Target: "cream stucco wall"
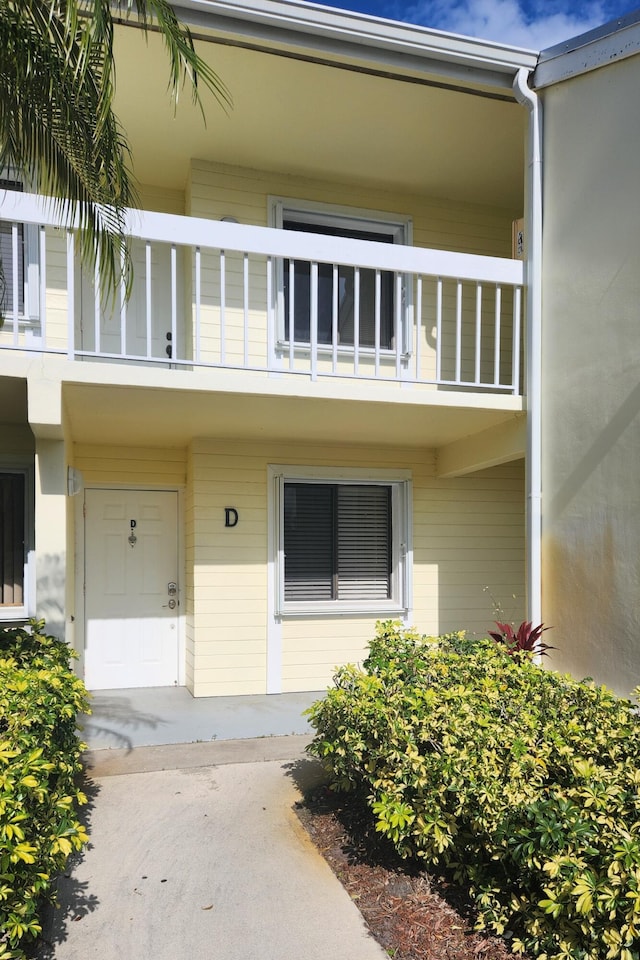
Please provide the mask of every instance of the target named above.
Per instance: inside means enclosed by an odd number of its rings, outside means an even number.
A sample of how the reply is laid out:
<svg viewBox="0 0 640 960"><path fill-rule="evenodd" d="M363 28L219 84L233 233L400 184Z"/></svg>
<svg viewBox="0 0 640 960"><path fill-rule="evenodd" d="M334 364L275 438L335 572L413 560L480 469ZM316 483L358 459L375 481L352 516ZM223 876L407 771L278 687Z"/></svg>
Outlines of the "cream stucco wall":
<svg viewBox="0 0 640 960"><path fill-rule="evenodd" d="M555 85L543 92L545 121L543 343L543 609L545 621L553 625L554 665L580 676L589 675L627 695L640 680L640 417L639 353L640 289L640 191L637 186L640 127L637 122L640 59L638 55Z"/></svg>
<svg viewBox="0 0 640 960"><path fill-rule="evenodd" d="M66 615L67 532L67 462L65 441L61 439L36 438L35 451L35 542L37 609L37 617L45 619L49 631L58 637L65 637Z"/></svg>

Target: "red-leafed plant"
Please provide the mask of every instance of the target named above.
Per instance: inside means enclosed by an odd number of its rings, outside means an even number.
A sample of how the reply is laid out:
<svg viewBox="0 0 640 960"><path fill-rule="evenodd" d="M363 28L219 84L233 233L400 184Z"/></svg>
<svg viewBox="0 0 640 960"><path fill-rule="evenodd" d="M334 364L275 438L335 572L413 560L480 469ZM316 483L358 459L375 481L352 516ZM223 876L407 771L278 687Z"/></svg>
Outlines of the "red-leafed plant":
<svg viewBox="0 0 640 960"><path fill-rule="evenodd" d="M551 628L540 624L533 628L532 622L523 621L515 632L511 624L495 621L499 631L489 631L489 635L497 642L505 645L509 654L513 655L524 652L540 655L547 655L547 651L554 648L542 640L542 633Z"/></svg>

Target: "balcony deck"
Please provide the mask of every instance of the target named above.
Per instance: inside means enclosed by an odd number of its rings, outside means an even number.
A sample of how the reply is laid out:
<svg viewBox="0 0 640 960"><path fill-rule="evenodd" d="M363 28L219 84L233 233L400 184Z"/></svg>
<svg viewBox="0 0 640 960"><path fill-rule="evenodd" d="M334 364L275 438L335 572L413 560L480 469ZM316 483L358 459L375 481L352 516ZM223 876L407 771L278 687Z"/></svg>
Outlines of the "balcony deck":
<svg viewBox="0 0 640 960"><path fill-rule="evenodd" d="M163 370L165 383L177 371L227 371L288 380L362 382L396 388L491 395L521 396L523 264L519 261L133 210L128 219L134 274L133 290L128 301L121 289L107 305L100 300L98 276L88 276L75 255L74 234L61 228L42 197L6 191L0 198L0 219L4 224L2 251L6 284L0 350L57 355L80 365L102 362Z"/></svg>

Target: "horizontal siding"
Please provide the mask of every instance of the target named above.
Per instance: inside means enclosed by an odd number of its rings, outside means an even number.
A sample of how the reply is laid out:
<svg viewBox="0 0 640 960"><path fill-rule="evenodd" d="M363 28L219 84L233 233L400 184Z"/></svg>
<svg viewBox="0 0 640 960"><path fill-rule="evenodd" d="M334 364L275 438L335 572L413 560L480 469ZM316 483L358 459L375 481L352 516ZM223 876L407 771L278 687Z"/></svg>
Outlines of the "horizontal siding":
<svg viewBox="0 0 640 960"><path fill-rule="evenodd" d="M264 693L264 685L263 670L259 667L254 667L246 663L241 670L236 666L221 667L216 669L198 668L194 684L194 696L212 696L223 695L228 696Z"/></svg>
<svg viewBox="0 0 640 960"><path fill-rule="evenodd" d="M68 316L67 275L66 248L67 241L65 231L47 228L45 232L46 236L46 315L45 319L47 347L55 349L67 349Z"/></svg>
<svg viewBox="0 0 640 960"><path fill-rule="evenodd" d="M282 196L293 199L328 203L413 217L414 225L414 244L421 246L498 256L511 256L511 222L504 212L481 204L468 204L432 199L427 196L386 191L356 182L325 181L265 171L194 160L191 166L189 209L191 215L218 219L224 216L234 216L241 222L267 226L267 195Z"/></svg>
<svg viewBox="0 0 640 960"><path fill-rule="evenodd" d="M524 617L525 507L524 468L520 462L445 481L440 479L416 488L414 495L414 561L416 568L414 580L416 622L427 622L429 608L434 601L432 589L436 590L438 615L430 632L444 632L463 628L472 634L485 635L498 615L518 622Z"/></svg>
<svg viewBox="0 0 640 960"><path fill-rule="evenodd" d="M226 452L226 445L207 441L194 441L189 452L189 474L194 513L193 545L192 549L194 606L194 693L201 696L265 693L266 687L267 580L266 575L267 546L266 487L264 462L258 457L243 463L242 457L230 458ZM225 507L236 507L240 519L237 527L225 528Z"/></svg>
<svg viewBox="0 0 640 960"><path fill-rule="evenodd" d="M410 470L413 478L414 604L412 620L420 631L433 634L458 628L485 635L496 616L496 603L514 620L521 618L524 605L524 474L521 464L507 465L449 481L436 478L434 452L395 448L318 446L196 440L189 451L187 507L187 548L189 595L188 671L192 671L192 690L200 696L266 692L268 590L267 583L267 465L287 464ZM284 692L323 689L330 682L337 664L363 661L377 619L373 617L285 618L282 624L282 682ZM224 507L237 508L240 520L236 528L224 528Z"/></svg>
<svg viewBox="0 0 640 960"><path fill-rule="evenodd" d="M192 216L216 219L232 217L245 224L269 225L269 196L281 196L295 201L323 203L341 207L412 218L414 245L491 256L511 257L511 222L504 212L481 204L447 202L420 195L381 190L358 182L322 180L193 160L188 195L188 211ZM227 362L242 362L244 347L242 268L238 254L226 254L225 279L228 302L225 317ZM250 315L248 352L251 365L262 365L266 360L265 258L250 258L248 307ZM205 304L220 302L220 256L205 251L202 255L203 328L210 321L215 333L202 341L202 355L212 360L221 359L218 332L219 309ZM420 324L421 378L435 377L435 354L431 335L436 321L436 282L430 279L423 283ZM464 284L461 371L466 380L475 380L475 335L476 289L474 284ZM457 286L451 280L443 283L443 304L446 312L442 337L442 376L447 380L456 378L454 323ZM489 283L483 287L481 373L484 380L493 380L495 291ZM511 292L504 287L501 335L500 374L502 382L509 382L511 366ZM394 377L395 364L381 362L379 378ZM345 359L339 363L339 370L349 370L354 364ZM366 358L361 358L362 373L368 364ZM294 366L306 366L306 361L296 360ZM418 334L416 330L413 341L416 349ZM417 304L416 289L412 296Z"/></svg>
<svg viewBox="0 0 640 960"><path fill-rule="evenodd" d="M178 215L184 215L185 211L185 196L184 191L163 187L159 187L147 184L142 184L138 189L140 200L140 207L145 210Z"/></svg>
<svg viewBox="0 0 640 960"><path fill-rule="evenodd" d="M145 184L140 187L141 206L151 211L216 219L226 216L235 217L240 223L268 225L268 196L283 196L300 201L320 202L412 218L414 245L492 256L511 256L511 221L504 211L484 205L445 201L423 195L386 190L356 182L317 179L193 160L186 192ZM67 349L67 300L66 232L46 229L47 288L47 342L51 348ZM242 363L244 353L241 284L242 270L240 257L232 253L226 255L226 279L228 306L226 313L227 342L226 362ZM265 308L265 261L252 261L249 297L249 360L257 366L266 363ZM209 318L216 327L219 311L208 304L207 292L211 294L211 303L216 303L220 280L219 259L205 251L202 255L203 312L202 356L211 360L219 360L220 348L217 332L208 338L206 328ZM433 359L428 340L434 308L435 291L424 285L422 326L423 374L433 375ZM492 320L491 291L486 287L483 374L491 370L492 358L491 324ZM178 263L178 273L184 289L178 296L187 311L191 292L190 261L187 252ZM82 346L92 350L93 302L88 286L83 297L88 298L87 315L83 320ZM158 326L164 330L168 316L168 298L159 294L157 301ZM511 344L506 313L502 346L504 371L508 367ZM475 303L469 287L465 299L465 321L472 331ZM168 277L162 269L155 280L156 293L162 293ZM130 326L140 307L135 293L129 304ZM115 311L113 349L118 349L119 317ZM80 315L82 299L79 282L76 291L76 312ZM473 353L473 336L470 332L465 357ZM464 374L471 376L472 368L467 358L463 364ZM103 349L109 348L109 330L103 332ZM153 255L166 258L169 253L159 247ZM0 341L10 338L9 328L0 333ZM142 263L135 265L138 278L144 273ZM75 337L79 345L81 338L79 323ZM445 359L452 363L452 354L445 351ZM447 286L446 299L454 296Z"/></svg>
<svg viewBox="0 0 640 960"><path fill-rule="evenodd" d="M499 603L508 619L518 620L522 615L524 586L524 486L522 465L509 465L446 481L436 477L434 452L398 448L315 446L197 440L187 450L77 444L72 459L89 485L114 484L185 486L184 539L186 563L184 598L186 684L198 697L266 692L268 618L267 547L267 466L277 463L412 471L413 485L414 606L412 619L418 629L429 634L458 628L485 634L496 615L494 608ZM286 618L282 625L282 690L319 690L329 684L337 664L362 661L376 624L373 617ZM231 506L238 510L239 522L236 528L224 528L224 509Z"/></svg>
<svg viewBox="0 0 640 960"><path fill-rule="evenodd" d="M219 634L208 640L200 639L198 647L199 664L204 667L214 667L216 657L230 657L238 655L244 657L259 657L264 655L264 640L263 636L244 639L234 634L226 636Z"/></svg>
<svg viewBox="0 0 640 960"><path fill-rule="evenodd" d="M341 664L348 663L361 664L367 654L368 646L375 628L375 617L329 619L325 620L291 621L283 623L283 692L291 692L326 688L331 684L334 673Z"/></svg>
<svg viewBox="0 0 640 960"><path fill-rule="evenodd" d="M75 465L83 474L85 485L106 484L125 484L159 486L184 486L186 479L186 451L178 448L150 448L107 446L76 444L74 448Z"/></svg>

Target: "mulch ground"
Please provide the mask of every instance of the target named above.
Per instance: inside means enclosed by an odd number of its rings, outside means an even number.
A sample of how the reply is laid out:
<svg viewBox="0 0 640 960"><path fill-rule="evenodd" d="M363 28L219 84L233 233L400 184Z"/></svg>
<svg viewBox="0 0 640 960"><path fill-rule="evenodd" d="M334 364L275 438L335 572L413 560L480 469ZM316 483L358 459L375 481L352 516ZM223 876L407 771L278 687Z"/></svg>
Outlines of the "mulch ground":
<svg viewBox="0 0 640 960"><path fill-rule="evenodd" d="M323 787L312 792L297 806L297 814L313 841L360 910L374 937L394 960L513 960L514 956L502 940L473 933L473 913L464 891L407 863L397 856L390 845L375 832L371 816L363 805L335 794Z"/></svg>

